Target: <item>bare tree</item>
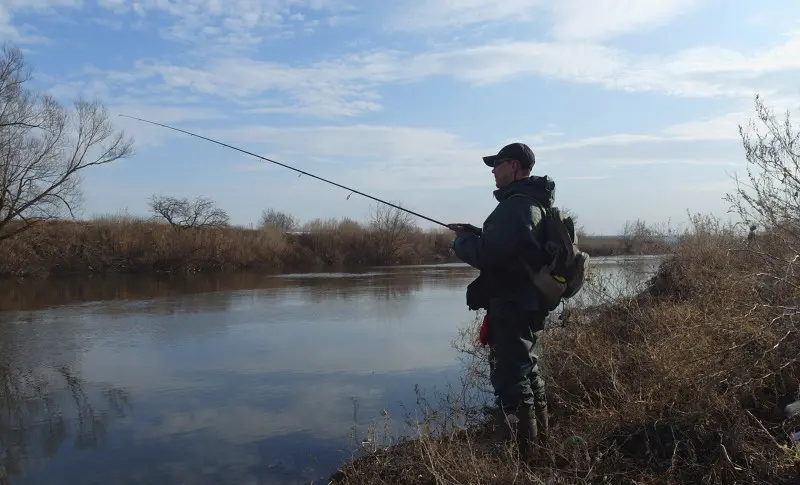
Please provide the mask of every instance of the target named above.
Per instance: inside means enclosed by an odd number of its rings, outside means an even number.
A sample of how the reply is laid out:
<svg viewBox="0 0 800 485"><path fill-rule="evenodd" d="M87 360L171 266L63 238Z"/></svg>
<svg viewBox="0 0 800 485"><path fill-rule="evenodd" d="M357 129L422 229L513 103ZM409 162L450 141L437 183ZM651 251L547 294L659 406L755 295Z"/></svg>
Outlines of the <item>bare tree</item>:
<svg viewBox="0 0 800 485"><path fill-rule="evenodd" d="M10 238L28 229L37 222L58 218L68 214L74 218L81 200L79 172L88 167L102 165L133 154L133 140L125 137L124 132L115 132L102 101L78 99L74 104L75 112L71 113L51 96L28 89L25 85L32 77L21 50L5 43L0 53L0 241Z"/></svg>
<svg viewBox="0 0 800 485"><path fill-rule="evenodd" d="M782 120L778 119L772 111L766 107L759 95L755 97L756 118L766 131L761 131L754 120L750 121L747 129L739 125L739 131L748 165L747 172L748 183L735 178L737 189L732 193L726 194L725 199L732 205L732 210L740 216L743 222L751 227L751 235L755 230L755 226L768 231L770 236L777 239L790 256L800 254L800 131L794 131L788 111Z"/></svg>
<svg viewBox="0 0 800 485"><path fill-rule="evenodd" d="M654 235L652 230L643 220L637 219L634 221L626 221L620 236L626 254L636 254L642 250L645 245L652 240Z"/></svg>
<svg viewBox="0 0 800 485"><path fill-rule="evenodd" d="M410 240L410 235L417 227L411 214L393 207L383 204L376 204L371 211L370 226L374 233L377 257L381 262L388 263L395 261L401 250ZM401 208L401 203L394 203Z"/></svg>
<svg viewBox="0 0 800 485"><path fill-rule="evenodd" d="M193 200L186 198L179 198L153 195L149 202L150 209L156 217L161 217L174 227L182 229L189 228L220 227L227 226L229 222L229 216L226 211L216 206L214 201L205 197L199 197Z"/></svg>
<svg viewBox="0 0 800 485"><path fill-rule="evenodd" d="M289 214L271 209L262 212L261 225L262 229L267 227L276 228L284 232L294 231L298 224L295 218Z"/></svg>

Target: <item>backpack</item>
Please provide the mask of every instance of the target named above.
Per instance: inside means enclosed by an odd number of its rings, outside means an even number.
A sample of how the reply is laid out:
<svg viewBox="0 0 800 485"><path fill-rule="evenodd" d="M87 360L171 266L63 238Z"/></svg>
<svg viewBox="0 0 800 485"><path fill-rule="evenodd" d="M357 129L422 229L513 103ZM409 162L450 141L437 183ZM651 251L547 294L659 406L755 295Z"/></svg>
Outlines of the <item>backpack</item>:
<svg viewBox="0 0 800 485"><path fill-rule="evenodd" d="M538 270L534 270L527 261L521 258L520 262L525 268L534 284L543 296L545 305L551 310L555 309L562 299L568 299L576 295L583 286L589 266L589 254L579 249L573 217L563 217L561 211L556 207L545 208L538 204L543 214L542 222L544 226L544 241L538 241L539 247L546 255L544 264ZM511 197L522 195L517 193Z"/></svg>

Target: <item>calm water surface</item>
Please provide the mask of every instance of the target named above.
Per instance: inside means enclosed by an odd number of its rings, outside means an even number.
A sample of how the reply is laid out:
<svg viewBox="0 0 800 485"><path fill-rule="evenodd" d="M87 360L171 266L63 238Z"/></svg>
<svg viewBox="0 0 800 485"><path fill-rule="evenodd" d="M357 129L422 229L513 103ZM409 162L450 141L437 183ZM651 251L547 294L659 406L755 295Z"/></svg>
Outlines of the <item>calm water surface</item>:
<svg viewBox="0 0 800 485"><path fill-rule="evenodd" d="M356 274L212 275L167 279L122 277L4 284L0 287L0 366L6 400L0 404L0 483L39 484L105 484L162 483L225 484L322 483L351 454L350 428L357 422L360 439L368 422L388 411L395 431L402 429L403 413L415 410L415 384L429 391L457 382L461 364L451 343L475 315L465 305L464 288L478 273L462 264L378 269ZM595 260L601 273L617 278L621 260Z"/></svg>

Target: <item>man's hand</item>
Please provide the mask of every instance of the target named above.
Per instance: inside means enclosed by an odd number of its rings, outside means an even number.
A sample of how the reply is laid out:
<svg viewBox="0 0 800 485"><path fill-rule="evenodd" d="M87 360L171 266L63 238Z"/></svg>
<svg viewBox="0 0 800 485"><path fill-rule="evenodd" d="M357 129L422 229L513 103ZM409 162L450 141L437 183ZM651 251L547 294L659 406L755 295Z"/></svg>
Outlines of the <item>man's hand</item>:
<svg viewBox="0 0 800 485"><path fill-rule="evenodd" d="M482 235L482 229L470 224L458 223L448 224L447 227L457 233L458 236L464 233L470 233L478 235Z"/></svg>

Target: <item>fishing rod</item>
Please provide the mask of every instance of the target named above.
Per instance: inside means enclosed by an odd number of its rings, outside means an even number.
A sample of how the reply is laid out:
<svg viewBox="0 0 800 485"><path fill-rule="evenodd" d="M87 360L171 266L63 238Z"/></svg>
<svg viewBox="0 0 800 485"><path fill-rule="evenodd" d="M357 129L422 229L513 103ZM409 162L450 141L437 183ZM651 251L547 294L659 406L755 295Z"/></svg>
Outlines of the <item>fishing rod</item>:
<svg viewBox="0 0 800 485"><path fill-rule="evenodd" d="M227 144L171 126L127 115L120 114L120 116L159 126L180 132L203 139L207 141L221 145L261 159L281 166L339 187L390 206L447 228L451 228L451 226L442 222L436 220L367 194L312 174L285 164Z"/></svg>

